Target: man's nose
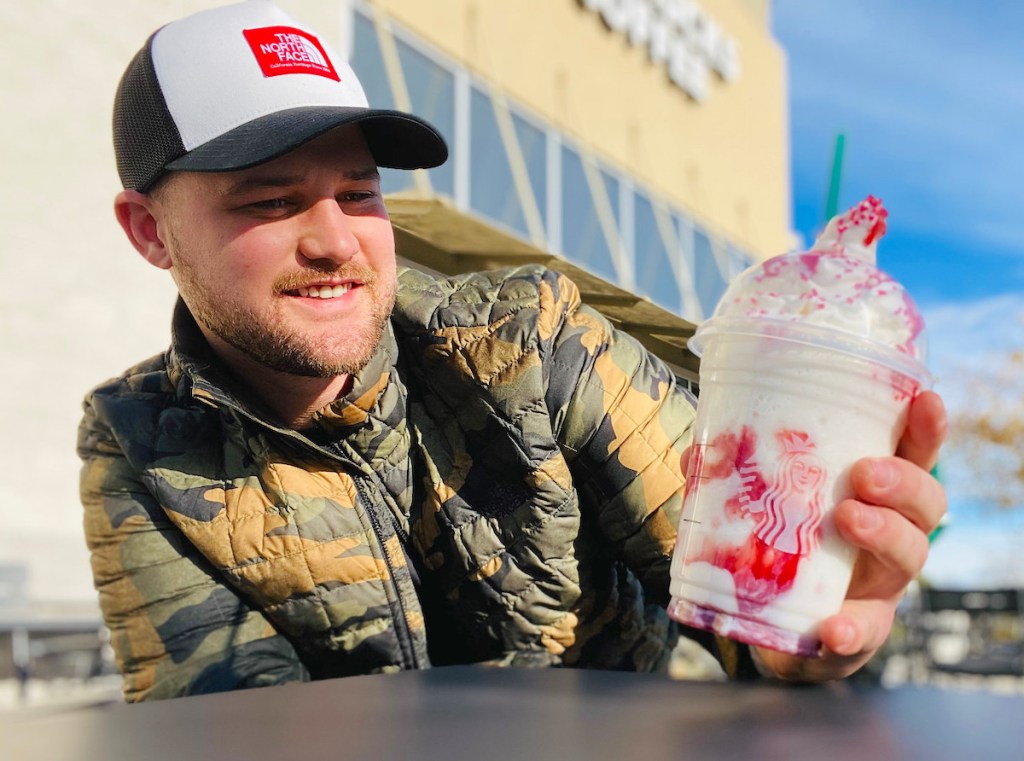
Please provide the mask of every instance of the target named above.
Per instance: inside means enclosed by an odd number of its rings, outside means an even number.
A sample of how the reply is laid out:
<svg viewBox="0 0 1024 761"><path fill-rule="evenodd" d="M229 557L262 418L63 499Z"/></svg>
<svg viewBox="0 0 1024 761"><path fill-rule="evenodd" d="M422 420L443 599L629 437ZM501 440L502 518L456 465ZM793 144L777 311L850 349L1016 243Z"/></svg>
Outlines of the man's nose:
<svg viewBox="0 0 1024 761"><path fill-rule="evenodd" d="M334 199L322 199L310 207L303 215L304 224L299 241L299 253L308 260L330 260L340 263L347 262L359 252L360 244L353 231L350 219Z"/></svg>

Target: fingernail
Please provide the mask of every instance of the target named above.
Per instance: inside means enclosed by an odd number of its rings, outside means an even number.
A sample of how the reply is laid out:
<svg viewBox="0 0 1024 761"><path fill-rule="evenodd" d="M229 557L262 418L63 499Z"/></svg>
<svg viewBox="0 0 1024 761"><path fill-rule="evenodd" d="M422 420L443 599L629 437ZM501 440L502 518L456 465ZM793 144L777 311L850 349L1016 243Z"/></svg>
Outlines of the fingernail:
<svg viewBox="0 0 1024 761"><path fill-rule="evenodd" d="M839 628L837 635L835 651L837 654L844 655L851 654L852 650L852 645L855 638L855 632L853 626L846 624Z"/></svg>
<svg viewBox="0 0 1024 761"><path fill-rule="evenodd" d="M895 470L889 461L879 459L873 461L872 465L874 482L876 487L882 489L890 488L895 481L896 477Z"/></svg>
<svg viewBox="0 0 1024 761"><path fill-rule="evenodd" d="M859 510L857 516L857 523L860 529L869 531L874 530L881 526L883 520L878 508L862 506Z"/></svg>

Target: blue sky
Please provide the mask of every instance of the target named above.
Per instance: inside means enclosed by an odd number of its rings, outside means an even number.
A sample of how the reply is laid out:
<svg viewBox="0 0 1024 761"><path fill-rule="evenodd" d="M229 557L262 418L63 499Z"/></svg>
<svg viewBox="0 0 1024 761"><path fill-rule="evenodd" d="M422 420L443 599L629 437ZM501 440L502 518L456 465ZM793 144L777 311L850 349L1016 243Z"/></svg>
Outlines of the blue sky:
<svg viewBox="0 0 1024 761"><path fill-rule="evenodd" d="M794 226L808 242L822 226L836 134L845 135L845 152L839 208L846 208L870 193L881 198L890 212L888 232L879 247L879 265L905 284L922 308L929 331L930 365L938 378L937 387L953 414L977 404L977 387L1002 364L1002 356L1024 348L1024 194L1024 59L1019 40L1024 27L1024 2L1012 0L774 0L772 29L788 55ZM956 585L1024 584L1024 564L1017 559L1024 538L1024 505L1011 512L989 509L972 496L970 485L975 476L959 456L955 437L947 445L943 461L952 522L937 542L926 570L941 583ZM1007 409L1019 408L1022 384L1001 387Z"/></svg>
<svg viewBox="0 0 1024 761"><path fill-rule="evenodd" d="M851 205L869 192L882 198L890 212L889 232L880 249L880 264L904 283L922 306L951 301L974 301L997 293L1024 293L1024 215L1020 211L1024 156L1024 61L1019 37L1024 29L1024 3L1013 0L775 0L774 32L786 50L789 64L795 226L809 239L821 224L835 135L845 133L846 147L840 206Z"/></svg>

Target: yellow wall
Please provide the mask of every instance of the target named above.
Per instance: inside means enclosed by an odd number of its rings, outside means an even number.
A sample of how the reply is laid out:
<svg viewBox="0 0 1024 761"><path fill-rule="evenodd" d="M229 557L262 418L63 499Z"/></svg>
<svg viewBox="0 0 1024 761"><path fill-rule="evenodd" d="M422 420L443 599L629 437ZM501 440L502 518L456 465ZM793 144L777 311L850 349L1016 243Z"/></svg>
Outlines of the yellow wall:
<svg viewBox="0 0 1024 761"><path fill-rule="evenodd" d="M622 35L607 28L598 13L585 10L577 0L373 0L369 3L484 78L503 87L506 93L685 209L710 228L761 258L786 251L791 245L788 137L785 56L768 29L766 3L749 0L699 0L699 7L739 44L741 68L739 79L727 84L712 73L709 97L699 104L670 82L664 68L651 64L643 47L632 47Z"/></svg>

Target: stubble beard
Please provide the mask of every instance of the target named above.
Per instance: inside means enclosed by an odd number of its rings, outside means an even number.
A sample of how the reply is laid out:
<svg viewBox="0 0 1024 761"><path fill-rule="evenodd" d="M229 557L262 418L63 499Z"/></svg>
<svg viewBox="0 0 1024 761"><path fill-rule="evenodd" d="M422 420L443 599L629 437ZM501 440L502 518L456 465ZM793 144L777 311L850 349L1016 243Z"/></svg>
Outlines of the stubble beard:
<svg viewBox="0 0 1024 761"><path fill-rule="evenodd" d="M275 286L275 296L262 313L250 307L230 304L216 294L198 275L184 257L178 257L175 266L179 291L196 320L221 339L253 360L277 372L312 378L328 378L358 373L377 351L394 305L396 290L396 280L382 278L371 268L350 263L337 268L311 270L294 274ZM314 280L329 275L356 279L363 283L360 287L370 292L368 311L358 323L340 320L332 324L335 329L317 334L302 332L286 324L281 308L289 282L303 279Z"/></svg>

